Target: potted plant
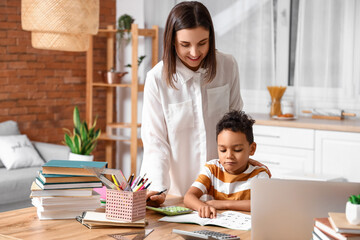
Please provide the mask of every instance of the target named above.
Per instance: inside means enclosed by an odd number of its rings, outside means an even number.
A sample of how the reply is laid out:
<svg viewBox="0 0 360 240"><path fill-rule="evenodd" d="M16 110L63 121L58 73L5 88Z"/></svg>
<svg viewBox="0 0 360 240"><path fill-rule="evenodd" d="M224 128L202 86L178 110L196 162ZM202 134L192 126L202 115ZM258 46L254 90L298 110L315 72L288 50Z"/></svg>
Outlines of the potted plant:
<svg viewBox="0 0 360 240"><path fill-rule="evenodd" d="M93 155L90 155L96 146L98 138L99 138L101 131L100 129L94 130L97 122L97 116L95 119L93 124L89 130L88 125L85 121L81 122L80 117L79 111L76 105L73 112L73 117L74 127L72 132L68 129L64 129L65 133L64 137L64 141L63 143L67 145L70 149L70 153L69 158L71 160L84 160L93 161Z"/></svg>
<svg viewBox="0 0 360 240"><path fill-rule="evenodd" d="M134 20L131 16L127 14L124 14L120 16L118 20L118 31L120 34L120 39L123 39L124 35L124 32L127 32L127 39L130 40L131 33L130 35L131 28L131 24L135 21Z"/></svg>
<svg viewBox="0 0 360 240"><path fill-rule="evenodd" d="M360 193L358 196L354 195L350 196L346 205L346 217L348 221L350 224L359 225L360 223Z"/></svg>

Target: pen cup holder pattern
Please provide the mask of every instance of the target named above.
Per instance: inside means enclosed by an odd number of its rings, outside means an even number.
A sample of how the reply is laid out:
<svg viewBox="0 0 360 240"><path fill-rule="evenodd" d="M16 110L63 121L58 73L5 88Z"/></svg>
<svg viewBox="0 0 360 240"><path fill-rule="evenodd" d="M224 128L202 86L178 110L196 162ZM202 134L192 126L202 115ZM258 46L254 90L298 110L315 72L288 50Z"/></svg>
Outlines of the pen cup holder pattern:
<svg viewBox="0 0 360 240"><path fill-rule="evenodd" d="M131 222L143 219L145 218L146 210L146 190L136 191L138 192L125 191L121 191L117 190L107 189L106 196L106 218L116 220L122 220Z"/></svg>

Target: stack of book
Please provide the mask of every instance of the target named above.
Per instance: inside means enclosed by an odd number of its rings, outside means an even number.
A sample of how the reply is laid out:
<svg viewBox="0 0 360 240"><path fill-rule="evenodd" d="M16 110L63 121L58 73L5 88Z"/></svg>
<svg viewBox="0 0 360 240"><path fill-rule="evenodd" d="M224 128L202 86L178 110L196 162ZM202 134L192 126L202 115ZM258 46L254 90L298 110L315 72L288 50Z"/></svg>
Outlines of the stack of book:
<svg viewBox="0 0 360 240"><path fill-rule="evenodd" d="M351 225L346 219L345 213L336 213L330 212L328 218L315 218L315 221L313 233L313 239L316 240L360 240L360 225Z"/></svg>
<svg viewBox="0 0 360 240"><path fill-rule="evenodd" d="M37 209L37 214L40 220L51 219L65 219L74 218L85 211L94 210L100 207L100 195L93 191L93 188L102 187L102 183L89 168L102 168L106 167L107 162L59 160L51 160L43 165L32 185L30 198L32 199L32 203Z"/></svg>

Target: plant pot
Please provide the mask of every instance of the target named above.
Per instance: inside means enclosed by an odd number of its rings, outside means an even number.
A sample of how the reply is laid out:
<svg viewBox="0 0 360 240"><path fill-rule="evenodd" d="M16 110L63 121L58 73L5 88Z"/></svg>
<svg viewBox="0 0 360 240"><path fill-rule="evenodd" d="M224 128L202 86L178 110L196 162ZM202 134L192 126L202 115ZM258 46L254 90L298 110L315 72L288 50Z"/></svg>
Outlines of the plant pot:
<svg viewBox="0 0 360 240"><path fill-rule="evenodd" d="M360 225L360 205L358 204L352 204L352 203L348 201L346 205L346 217L349 223L355 225Z"/></svg>
<svg viewBox="0 0 360 240"><path fill-rule="evenodd" d="M70 152L69 155L69 160L87 161L93 161L94 156L92 155L85 155L77 154Z"/></svg>

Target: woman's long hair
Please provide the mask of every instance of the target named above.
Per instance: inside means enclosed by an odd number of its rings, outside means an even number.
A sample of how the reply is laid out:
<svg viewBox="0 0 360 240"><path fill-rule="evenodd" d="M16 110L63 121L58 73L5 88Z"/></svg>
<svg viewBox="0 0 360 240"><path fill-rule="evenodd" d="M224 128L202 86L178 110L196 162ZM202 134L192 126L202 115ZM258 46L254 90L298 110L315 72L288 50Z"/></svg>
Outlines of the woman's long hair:
<svg viewBox="0 0 360 240"><path fill-rule="evenodd" d="M206 68L205 81L209 83L213 80L216 74L216 65L215 42L214 28L210 14L207 8L202 3L194 1L186 1L178 4L172 9L168 16L165 28L164 37L163 69L163 74L169 87L175 88L174 82L178 81L172 77L176 72L176 58L177 54L175 48L175 40L176 32L183 29L189 29L198 27L202 27L209 31L209 50L206 57L203 60L200 67Z"/></svg>

